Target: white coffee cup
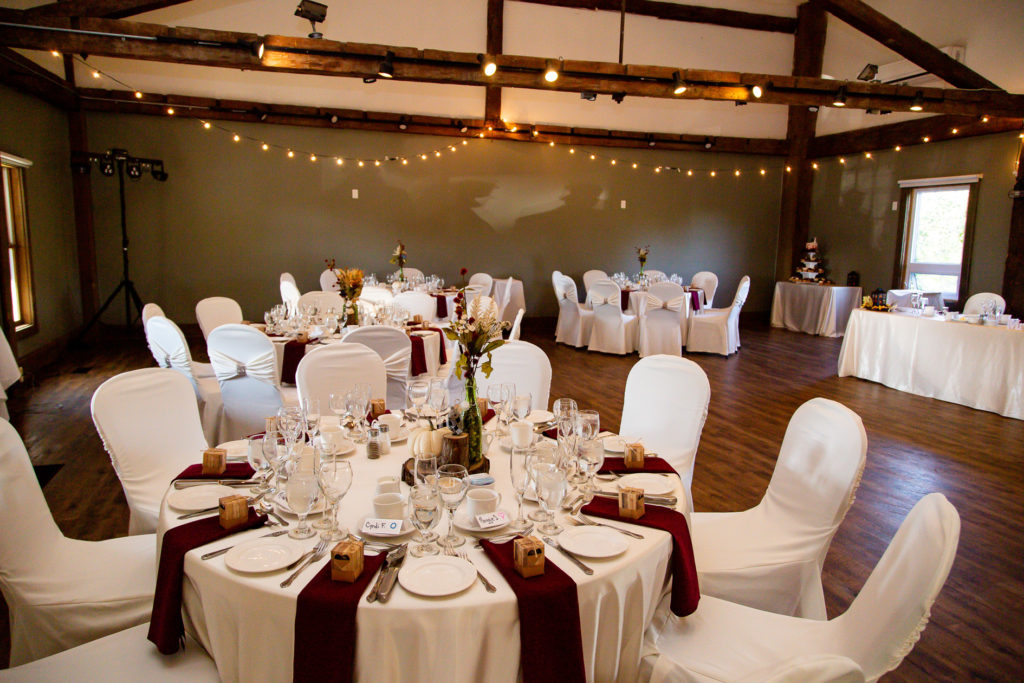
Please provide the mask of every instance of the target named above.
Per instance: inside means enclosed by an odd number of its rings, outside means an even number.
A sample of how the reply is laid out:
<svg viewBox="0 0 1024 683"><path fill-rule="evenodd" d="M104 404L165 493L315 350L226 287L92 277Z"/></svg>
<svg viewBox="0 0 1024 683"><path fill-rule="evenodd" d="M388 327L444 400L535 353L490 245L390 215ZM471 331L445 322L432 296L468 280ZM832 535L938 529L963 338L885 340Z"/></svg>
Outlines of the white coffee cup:
<svg viewBox="0 0 1024 683"><path fill-rule="evenodd" d="M331 425L321 425L320 431L320 435L326 448L332 453L339 450L345 440L345 433L339 426Z"/></svg>
<svg viewBox="0 0 1024 683"><path fill-rule="evenodd" d="M931 317L935 315L935 306L930 305L924 307L923 312L923 316Z"/></svg>
<svg viewBox="0 0 1024 683"><path fill-rule="evenodd" d="M401 482L399 478L394 476L379 477L376 487L376 494L383 494L388 493L401 494Z"/></svg>
<svg viewBox="0 0 1024 683"><path fill-rule="evenodd" d="M375 517L379 519L405 519L405 499L401 494L392 492L377 494L373 500L373 508Z"/></svg>
<svg viewBox="0 0 1024 683"><path fill-rule="evenodd" d="M513 447L518 448L527 448L533 444L534 440L533 424L525 421L517 421L509 425L510 438Z"/></svg>
<svg viewBox="0 0 1024 683"><path fill-rule="evenodd" d="M474 518L478 515L491 513L496 511L501 500L501 495L492 489L486 488L475 488L468 491L466 498L467 511L470 516Z"/></svg>
<svg viewBox="0 0 1024 683"><path fill-rule="evenodd" d="M403 421L401 417L390 413L381 415L376 419L380 424L385 425L389 428L392 438L399 431Z"/></svg>

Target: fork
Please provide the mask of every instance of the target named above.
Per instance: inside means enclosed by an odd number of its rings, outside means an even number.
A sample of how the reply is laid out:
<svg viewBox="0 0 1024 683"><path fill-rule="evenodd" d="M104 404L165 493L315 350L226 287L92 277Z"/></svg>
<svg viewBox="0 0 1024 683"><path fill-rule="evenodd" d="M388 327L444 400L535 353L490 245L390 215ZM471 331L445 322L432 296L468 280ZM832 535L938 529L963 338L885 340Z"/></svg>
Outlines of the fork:
<svg viewBox="0 0 1024 683"><path fill-rule="evenodd" d="M294 561L285 568L287 570L295 569L300 564L309 557L315 554L323 548L326 547L327 540L321 539L312 549L301 555L298 559Z"/></svg>
<svg viewBox="0 0 1024 683"><path fill-rule="evenodd" d="M644 539L643 535L611 525L596 521L587 517L581 513L577 513L570 518L579 524L585 525L605 527L619 532L630 537L637 539Z"/></svg>
<svg viewBox="0 0 1024 683"><path fill-rule="evenodd" d="M313 554L308 557L288 578L281 582L280 587L287 588L302 572L309 564L322 558L327 552L327 541L321 540L314 550Z"/></svg>
<svg viewBox="0 0 1024 683"><path fill-rule="evenodd" d="M445 553L459 558L470 564L476 572L477 576L485 587L488 593L492 593L496 592L496 588L479 570L473 562L469 560L467 554L463 551L456 552L448 546Z"/></svg>
<svg viewBox="0 0 1024 683"><path fill-rule="evenodd" d="M226 553L235 546L233 545L218 550L209 552L201 556L201 560L208 560ZM260 538L267 537L276 537L288 533L288 530L280 530L267 534L261 535Z"/></svg>

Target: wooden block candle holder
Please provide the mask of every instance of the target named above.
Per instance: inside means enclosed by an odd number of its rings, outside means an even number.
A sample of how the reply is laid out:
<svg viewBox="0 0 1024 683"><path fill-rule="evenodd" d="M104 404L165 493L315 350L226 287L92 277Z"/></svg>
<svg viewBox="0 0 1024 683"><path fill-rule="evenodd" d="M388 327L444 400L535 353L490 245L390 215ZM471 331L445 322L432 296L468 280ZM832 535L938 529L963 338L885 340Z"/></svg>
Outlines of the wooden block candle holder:
<svg viewBox="0 0 1024 683"><path fill-rule="evenodd" d="M307 332L300 332L295 336L295 341L300 343L305 344L309 342L309 338Z"/></svg>
<svg viewBox="0 0 1024 683"><path fill-rule="evenodd" d="M372 420L375 420L387 412L385 399L371 399L371 403L370 407Z"/></svg>
<svg viewBox="0 0 1024 683"><path fill-rule="evenodd" d="M360 541L346 540L338 543L331 552L331 580L352 583L356 581L362 573L364 565L364 544Z"/></svg>
<svg viewBox="0 0 1024 683"><path fill-rule="evenodd" d="M623 487L619 491L619 516L626 518L639 519L645 514L644 493L643 488Z"/></svg>
<svg viewBox="0 0 1024 683"><path fill-rule="evenodd" d="M248 502L244 495L237 495L227 496L219 499L219 521L222 528L227 529L232 529L245 523L248 519Z"/></svg>
<svg viewBox="0 0 1024 683"><path fill-rule="evenodd" d="M423 318L420 314L415 314L412 319L413 324L420 324L423 322Z"/></svg>
<svg viewBox="0 0 1024 683"><path fill-rule="evenodd" d="M639 443L626 444L624 460L625 467L633 469L643 468L644 464L645 451L643 445Z"/></svg>
<svg viewBox="0 0 1024 683"><path fill-rule="evenodd" d="M517 572L524 578L528 578L544 574L545 563L544 546L540 539L531 536L527 536L514 540L514 565Z"/></svg>
<svg viewBox="0 0 1024 683"><path fill-rule="evenodd" d="M227 453L225 449L217 448L210 448L203 451L202 470L202 474L207 475L221 475L226 471L227 461Z"/></svg>

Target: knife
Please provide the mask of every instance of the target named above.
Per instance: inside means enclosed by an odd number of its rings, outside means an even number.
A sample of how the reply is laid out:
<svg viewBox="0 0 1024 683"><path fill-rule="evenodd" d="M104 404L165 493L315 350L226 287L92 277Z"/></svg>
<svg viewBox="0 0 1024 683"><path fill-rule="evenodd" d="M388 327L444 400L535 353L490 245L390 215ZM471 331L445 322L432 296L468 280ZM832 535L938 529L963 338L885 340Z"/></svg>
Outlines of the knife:
<svg viewBox="0 0 1024 683"><path fill-rule="evenodd" d="M387 572L383 575L380 587L378 590L378 600L383 604L389 600L396 581L398 572L406 556L407 549L404 545L388 553L390 560L388 563Z"/></svg>
<svg viewBox="0 0 1024 683"><path fill-rule="evenodd" d="M657 496L645 495L645 503L655 505L674 508L678 504L678 499L673 496ZM594 495L604 498L617 499L619 493L603 491L596 491Z"/></svg>
<svg viewBox="0 0 1024 683"><path fill-rule="evenodd" d="M251 487L261 483L257 481L248 479L241 480L237 479L209 480L211 479L179 479L174 482L174 488L177 490L198 486L207 485L219 485L231 487Z"/></svg>
<svg viewBox="0 0 1024 683"><path fill-rule="evenodd" d="M404 556L405 548L402 546L390 551L385 557L385 561L381 568L375 583L366 598L367 602L375 602L378 598L379 591L381 587L384 576L388 569L393 558L400 553Z"/></svg>

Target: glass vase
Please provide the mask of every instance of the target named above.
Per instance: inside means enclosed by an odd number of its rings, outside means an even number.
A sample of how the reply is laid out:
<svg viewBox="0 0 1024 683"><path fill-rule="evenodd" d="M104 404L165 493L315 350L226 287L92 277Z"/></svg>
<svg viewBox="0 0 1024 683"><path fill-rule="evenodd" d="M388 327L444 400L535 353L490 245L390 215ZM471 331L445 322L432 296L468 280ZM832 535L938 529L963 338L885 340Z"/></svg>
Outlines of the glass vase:
<svg viewBox="0 0 1024 683"><path fill-rule="evenodd" d="M472 472L483 462L482 438L482 420L477 401L477 387L474 373L470 373L466 380L466 399L468 406L462 415L463 429L468 437L468 470Z"/></svg>

